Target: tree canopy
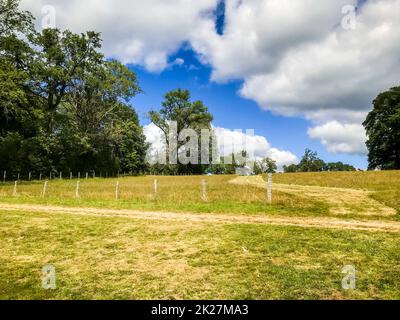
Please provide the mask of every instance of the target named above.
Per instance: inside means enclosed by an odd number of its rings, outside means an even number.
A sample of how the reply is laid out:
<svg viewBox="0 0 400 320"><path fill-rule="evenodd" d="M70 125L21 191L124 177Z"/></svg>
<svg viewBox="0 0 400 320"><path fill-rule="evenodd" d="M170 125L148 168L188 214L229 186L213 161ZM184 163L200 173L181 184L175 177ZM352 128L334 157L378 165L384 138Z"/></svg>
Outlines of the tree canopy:
<svg viewBox="0 0 400 320"><path fill-rule="evenodd" d="M15 0L0 0L0 154L0 169L5 170L14 175L19 172L45 173L66 171L106 171L140 173L146 170L145 154L148 147L137 115L130 102L141 90L135 73L116 60L107 60L100 51L101 47L100 34L92 31L81 34L75 34L67 30L45 29L40 32L33 29L33 19L31 14L18 9L19 2Z"/></svg>
<svg viewBox="0 0 400 320"><path fill-rule="evenodd" d="M167 93L159 111L150 111L149 116L150 120L162 131L165 138L167 148L171 146L170 135L170 126L171 122L176 122L177 128L176 134L180 133L185 129L193 129L200 137L201 129L207 129L211 130L211 124L213 117L202 101L191 101L190 91L186 90L178 89ZM167 151L167 165L163 167L170 172L168 173L204 173L207 166L201 164L201 154L199 154L199 160L197 165L189 164L170 164L169 157L169 148ZM177 144L177 153L182 152L185 141L180 141L175 137ZM198 141L198 149L201 150L200 141Z"/></svg>
<svg viewBox="0 0 400 320"><path fill-rule="evenodd" d="M327 163L318 157L318 153L309 149L306 149L304 154L299 164L285 165L283 168L285 173L304 172L311 172L334 171L356 171L356 167L340 162L331 162Z"/></svg>
<svg viewBox="0 0 400 320"><path fill-rule="evenodd" d="M373 101L374 108L368 115L364 123L368 138L367 143L367 147L369 151L369 169L381 169L385 170L392 169L400 169L400 87L395 87L387 91L382 93Z"/></svg>

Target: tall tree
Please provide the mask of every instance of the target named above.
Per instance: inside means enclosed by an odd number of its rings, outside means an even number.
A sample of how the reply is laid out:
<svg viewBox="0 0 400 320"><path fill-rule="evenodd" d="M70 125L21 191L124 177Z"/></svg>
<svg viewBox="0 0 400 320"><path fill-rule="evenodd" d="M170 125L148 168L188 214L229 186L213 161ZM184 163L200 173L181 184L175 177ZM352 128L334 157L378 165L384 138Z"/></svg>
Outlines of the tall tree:
<svg viewBox="0 0 400 320"><path fill-rule="evenodd" d="M32 15L18 9L19 0L0 0L0 155L0 169L13 173L33 171L32 172L100 170L121 171L139 173L145 171L145 157L147 146L142 128L135 110L130 106L130 102L140 91L136 74L117 61L107 59L100 53L101 43L100 35L94 31L76 35L68 30L46 29L39 33L34 30Z"/></svg>
<svg viewBox="0 0 400 320"><path fill-rule="evenodd" d="M34 44L41 49L37 51L35 59L31 67L30 77L31 81L29 88L31 94L38 98L46 112L47 118L47 132L50 133L54 124L54 115L64 98L70 91L74 82L79 81L88 73L92 72L104 59L103 55L98 51L101 46L100 34L94 32L78 35L68 31L61 32L57 29L46 29L34 39Z"/></svg>
<svg viewBox="0 0 400 320"><path fill-rule="evenodd" d="M395 87L387 91L382 93L373 101L374 108L368 115L364 123L368 138L367 143L367 147L369 151L369 169L375 169L377 168L385 170L394 169L400 169L400 87Z"/></svg>
<svg viewBox="0 0 400 320"><path fill-rule="evenodd" d="M33 31L33 17L30 12L24 11L19 10L19 0L0 0L0 37L8 36L13 35L17 32L25 34Z"/></svg>
<svg viewBox="0 0 400 320"><path fill-rule="evenodd" d="M323 171L325 166L325 162L319 158L317 152L311 151L310 149L306 149L304 154L298 166L300 172L318 172Z"/></svg>
<svg viewBox="0 0 400 320"><path fill-rule="evenodd" d="M200 137L200 133L201 129L207 129L211 130L211 121L213 120L213 116L209 113L208 108L204 105L202 101L197 101L191 102L190 92L187 90L178 89L169 92L166 94L160 111L151 111L149 114L150 119L163 133L168 147L170 144L169 133L170 123L173 121L177 123L177 131L178 135L183 129L194 129ZM178 164L178 167L181 172L187 172L188 170L192 172L200 173L207 167L186 165L184 166ZM181 152L179 151L186 142L178 142L178 148L177 152ZM167 164L169 161L169 148L167 151Z"/></svg>
<svg viewBox="0 0 400 320"><path fill-rule="evenodd" d="M255 172L256 174L267 173L276 173L276 172L278 168L276 162L276 161L269 157L265 157L265 158L255 162Z"/></svg>
<svg viewBox="0 0 400 320"><path fill-rule="evenodd" d="M19 1L15 0L0 0L0 125L3 136L6 130L24 130L20 122L30 114L31 116L33 107L28 104L24 85L28 79L27 66L30 56L33 52L26 39L30 38L34 34L33 21L32 15L28 12L18 10Z"/></svg>

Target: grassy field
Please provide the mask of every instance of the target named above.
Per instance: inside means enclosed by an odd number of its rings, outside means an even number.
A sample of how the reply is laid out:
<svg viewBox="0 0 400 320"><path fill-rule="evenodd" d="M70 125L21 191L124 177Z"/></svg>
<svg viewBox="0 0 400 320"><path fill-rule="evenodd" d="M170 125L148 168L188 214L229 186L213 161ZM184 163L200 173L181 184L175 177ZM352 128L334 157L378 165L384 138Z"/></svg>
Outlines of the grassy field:
<svg viewBox="0 0 400 320"><path fill-rule="evenodd" d="M74 206L82 206L161 211L225 213L256 214L291 214L295 215L312 213L316 215L326 213L328 209L327 205L320 201L305 200L297 196L277 191L274 195L274 203L271 207L266 200L266 191L257 186L247 185L239 186L230 182L236 176L221 176L203 177L199 176L155 177L147 177L128 177L117 179L95 179L81 180L80 189L80 199L75 199L76 180L53 180L49 182L46 197L41 198L44 181L31 183L19 182L17 189L17 196L12 196L14 183L0 186L0 201L12 203L29 203ZM207 201L202 200L202 179L207 179ZM117 180L120 184L120 196L118 201L115 200L115 192ZM158 179L158 190L156 197L154 193L154 179Z"/></svg>
<svg viewBox="0 0 400 320"><path fill-rule="evenodd" d="M320 186L342 188L362 189L375 192L371 196L378 201L396 209L400 213L400 171L385 171L379 172L369 171L367 172L348 172L326 173L309 173L279 174L275 176L276 182L283 183L302 185Z"/></svg>
<svg viewBox="0 0 400 320"><path fill-rule="evenodd" d="M274 175L273 205L267 204L265 182L261 177L239 178L232 176L192 177L158 177L158 193L155 197L153 186L154 177L135 177L119 179L121 190L120 200L115 200L115 179L90 179L81 181L81 198L75 199L76 180L50 180L46 197L41 197L43 182L18 183L17 195L13 196L13 184L0 185L0 299L271 299L400 299L400 229L357 229L360 223L399 226L400 172L284 174ZM56 268L57 286L56 290L44 290L41 285L41 268L49 264ZM355 290L342 290L343 265L354 265L357 271ZM158 212L160 216L131 216L128 210ZM328 228L328 222L348 222L348 228ZM202 199L201 179L207 179L207 202ZM302 222L297 226L281 224L277 218ZM183 219L171 219L167 212L178 212ZM253 222L259 218L271 219L273 223ZM104 209L114 209L106 215ZM79 213L71 210L79 207Z"/></svg>

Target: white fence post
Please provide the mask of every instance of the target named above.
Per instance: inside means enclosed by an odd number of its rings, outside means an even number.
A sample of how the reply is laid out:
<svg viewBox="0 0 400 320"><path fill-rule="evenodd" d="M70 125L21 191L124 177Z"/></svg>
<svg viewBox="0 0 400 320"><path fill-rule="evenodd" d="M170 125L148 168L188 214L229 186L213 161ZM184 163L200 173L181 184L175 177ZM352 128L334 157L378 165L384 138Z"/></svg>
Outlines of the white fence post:
<svg viewBox="0 0 400 320"><path fill-rule="evenodd" d="M88 172L86 172L86 181L88 178Z"/></svg>
<svg viewBox="0 0 400 320"><path fill-rule="evenodd" d="M59 177L61 181L62 179L62 172L60 170L60 174Z"/></svg>
<svg viewBox="0 0 400 320"><path fill-rule="evenodd" d="M31 181L31 172L29 172L29 175L28 180Z"/></svg>
<svg viewBox="0 0 400 320"><path fill-rule="evenodd" d="M207 201L207 183L205 179L203 179L202 182L202 199L203 201Z"/></svg>
<svg viewBox="0 0 400 320"><path fill-rule="evenodd" d="M73 173L71 172L70 172L70 179L71 181L73 177Z"/></svg>
<svg viewBox="0 0 400 320"><path fill-rule="evenodd" d="M42 173L40 173L39 176L39 181L43 180L42 179Z"/></svg>
<svg viewBox="0 0 400 320"><path fill-rule="evenodd" d="M45 196L46 196L48 184L48 181L46 180L43 187L42 194L43 199Z"/></svg>
<svg viewBox="0 0 400 320"><path fill-rule="evenodd" d="M80 198L80 182L78 179L76 186L75 196L76 198Z"/></svg>
<svg viewBox="0 0 400 320"><path fill-rule="evenodd" d="M3 179L4 184L6 181L6 169L4 172Z"/></svg>
<svg viewBox="0 0 400 320"><path fill-rule="evenodd" d="M115 199L118 200L120 196L120 191L119 182L118 180L116 184L115 195Z"/></svg>
<svg viewBox="0 0 400 320"><path fill-rule="evenodd" d="M267 177L267 195L268 203L271 204L272 202L272 175L270 172Z"/></svg>
<svg viewBox="0 0 400 320"><path fill-rule="evenodd" d="M157 197L158 191L158 180L156 179L154 179L154 193L155 197Z"/></svg>
<svg viewBox="0 0 400 320"><path fill-rule="evenodd" d="M16 196L17 196L17 187L18 181L15 181L14 187L13 190L13 194L11 195Z"/></svg>

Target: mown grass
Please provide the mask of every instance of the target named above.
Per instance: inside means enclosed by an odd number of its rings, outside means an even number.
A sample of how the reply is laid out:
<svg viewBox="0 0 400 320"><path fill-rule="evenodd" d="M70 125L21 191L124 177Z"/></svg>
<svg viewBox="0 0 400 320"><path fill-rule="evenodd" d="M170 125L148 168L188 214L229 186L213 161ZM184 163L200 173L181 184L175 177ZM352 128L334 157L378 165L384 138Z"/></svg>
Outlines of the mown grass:
<svg viewBox="0 0 400 320"><path fill-rule="evenodd" d="M398 234L289 227L233 224L215 224L186 222L148 221L123 218L80 216L61 214L18 212L4 212L0 212L0 299L400 299L400 238ZM56 267L57 288L53 290L44 290L41 285L41 268L48 263ZM356 290L344 291L341 286L343 265L355 265L357 272Z"/></svg>
<svg viewBox="0 0 400 320"><path fill-rule="evenodd" d="M390 207L395 208L400 214L400 170L395 171L381 171L377 172L373 171L361 172L336 172L314 173L300 173L278 174L274 175L274 181L278 183L304 185L346 188L369 190L376 191L371 197L380 202Z"/></svg>

